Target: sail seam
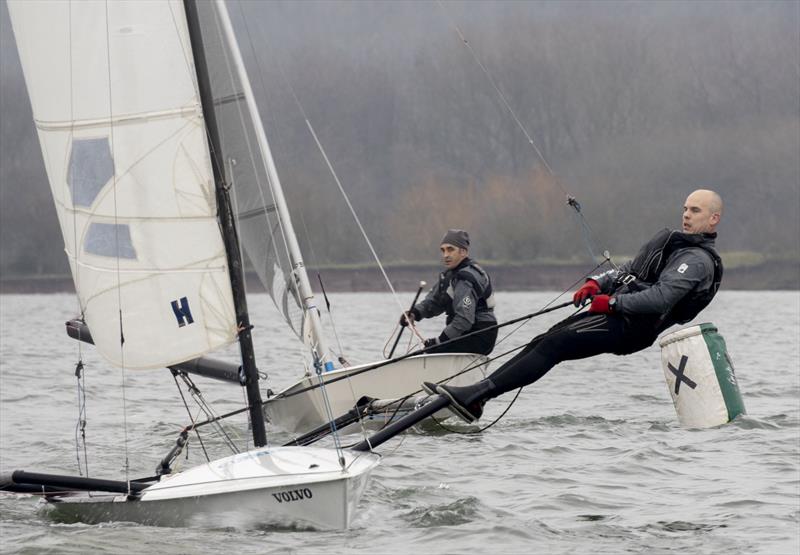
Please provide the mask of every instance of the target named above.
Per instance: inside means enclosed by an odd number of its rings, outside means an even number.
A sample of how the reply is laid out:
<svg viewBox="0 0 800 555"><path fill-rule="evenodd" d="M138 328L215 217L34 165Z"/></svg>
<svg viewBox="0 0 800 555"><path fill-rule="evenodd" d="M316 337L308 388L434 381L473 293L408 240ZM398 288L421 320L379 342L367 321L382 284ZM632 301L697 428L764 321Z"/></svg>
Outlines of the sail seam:
<svg viewBox="0 0 800 555"><path fill-rule="evenodd" d="M191 273L225 272L225 266L219 267L211 267L195 269L178 268L174 269L152 269L148 268L134 269L119 269L119 274L137 274L141 273L152 274ZM110 273L117 273L116 268L106 268L97 266L80 261L74 257L70 257L76 260L78 266L99 272Z"/></svg>
<svg viewBox="0 0 800 555"><path fill-rule="evenodd" d="M44 120L34 119L34 123L37 129L42 131L55 130L60 130L83 129L95 127L107 127L113 125L117 125L137 123L143 121L166 119L180 119L188 115L200 118L199 106L195 105L191 106L183 107L163 111L128 114L124 114L111 117L95 118L91 119L68 121Z"/></svg>

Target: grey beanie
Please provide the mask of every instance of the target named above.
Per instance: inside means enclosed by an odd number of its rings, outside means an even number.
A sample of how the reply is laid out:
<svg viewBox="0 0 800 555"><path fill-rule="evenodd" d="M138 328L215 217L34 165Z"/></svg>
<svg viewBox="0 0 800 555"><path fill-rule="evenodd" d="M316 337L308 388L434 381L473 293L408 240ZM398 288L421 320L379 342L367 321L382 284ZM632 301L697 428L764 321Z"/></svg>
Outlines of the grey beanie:
<svg viewBox="0 0 800 555"><path fill-rule="evenodd" d="M443 238L441 244L448 243L460 248L469 249L470 242L468 233L466 231L459 229L449 229Z"/></svg>

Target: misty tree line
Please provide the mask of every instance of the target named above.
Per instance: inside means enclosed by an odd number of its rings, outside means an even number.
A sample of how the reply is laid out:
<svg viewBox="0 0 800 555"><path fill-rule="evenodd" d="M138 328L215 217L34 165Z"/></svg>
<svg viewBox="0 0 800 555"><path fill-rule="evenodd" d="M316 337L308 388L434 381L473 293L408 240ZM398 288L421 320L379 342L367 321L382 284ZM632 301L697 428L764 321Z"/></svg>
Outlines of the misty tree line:
<svg viewBox="0 0 800 555"><path fill-rule="evenodd" d="M750 250L798 257L800 190L800 46L798 4L792 2L622 3L446 3L444 12L434 3L247 3L233 13L298 234L310 264L364 262L370 255L303 120L292 89L314 127L380 256L386 261L431 260L446 227L464 227L472 233L475 255L484 260L507 261L587 259L576 216L565 203L565 191L578 198L599 247L627 255L660 226L677 225L685 195L696 187L714 187L727 201L719 247L724 251ZM67 268L24 89L19 75L8 24L2 27L0 190L0 270L5 274L63 272ZM451 25L456 22L557 176L550 175L476 60Z"/></svg>

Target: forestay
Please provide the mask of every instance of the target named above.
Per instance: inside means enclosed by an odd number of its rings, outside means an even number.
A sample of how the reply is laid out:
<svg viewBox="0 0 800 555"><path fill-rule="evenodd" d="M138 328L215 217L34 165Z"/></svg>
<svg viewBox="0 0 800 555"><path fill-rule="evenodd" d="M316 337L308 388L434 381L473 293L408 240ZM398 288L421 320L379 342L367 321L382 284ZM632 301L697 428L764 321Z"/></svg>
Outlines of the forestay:
<svg viewBox="0 0 800 555"><path fill-rule="evenodd" d="M59 1L8 3L39 137L81 309L99 351L113 363L130 368L160 367L200 356L234 340L237 332L225 251L216 216L215 190L182 2L91 1L69 2Z"/></svg>

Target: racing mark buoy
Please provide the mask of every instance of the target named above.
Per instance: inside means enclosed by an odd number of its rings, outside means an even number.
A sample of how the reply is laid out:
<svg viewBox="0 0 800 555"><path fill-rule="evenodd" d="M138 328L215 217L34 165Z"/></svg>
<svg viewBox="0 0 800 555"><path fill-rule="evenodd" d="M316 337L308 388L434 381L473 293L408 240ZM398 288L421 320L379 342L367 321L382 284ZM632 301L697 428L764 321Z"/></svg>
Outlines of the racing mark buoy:
<svg viewBox="0 0 800 555"><path fill-rule="evenodd" d="M681 425L688 428L707 428L731 422L736 416L746 413L731 359L727 353L725 341L713 324L705 323L678 330L662 337L660 341L662 364L667 384Z"/></svg>

